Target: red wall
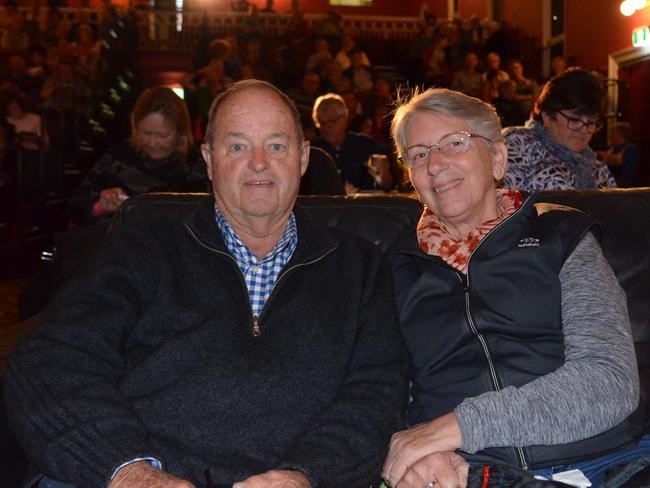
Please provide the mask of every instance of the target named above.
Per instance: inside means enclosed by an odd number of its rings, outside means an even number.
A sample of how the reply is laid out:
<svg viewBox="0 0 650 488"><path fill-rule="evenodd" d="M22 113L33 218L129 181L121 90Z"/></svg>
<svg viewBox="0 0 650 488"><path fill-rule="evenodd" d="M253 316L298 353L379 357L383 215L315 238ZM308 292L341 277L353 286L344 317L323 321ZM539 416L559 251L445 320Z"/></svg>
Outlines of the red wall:
<svg viewBox="0 0 650 488"><path fill-rule="evenodd" d="M488 16L487 1L485 0L459 0L458 13L461 18L468 18L472 16L476 16L482 20Z"/></svg>
<svg viewBox="0 0 650 488"><path fill-rule="evenodd" d="M501 8L502 18L506 21L513 27L519 28L529 36L533 36L541 40L542 36L543 6L543 0L502 0L502 6ZM566 3L572 0L565 0Z"/></svg>
<svg viewBox="0 0 650 488"><path fill-rule="evenodd" d="M567 55L576 57L580 65L592 68L607 68L608 54L632 47L631 35L634 28L650 24L650 6L630 17L623 16L619 10L620 0L591 0L587 2L572 0L565 0L565 50Z"/></svg>

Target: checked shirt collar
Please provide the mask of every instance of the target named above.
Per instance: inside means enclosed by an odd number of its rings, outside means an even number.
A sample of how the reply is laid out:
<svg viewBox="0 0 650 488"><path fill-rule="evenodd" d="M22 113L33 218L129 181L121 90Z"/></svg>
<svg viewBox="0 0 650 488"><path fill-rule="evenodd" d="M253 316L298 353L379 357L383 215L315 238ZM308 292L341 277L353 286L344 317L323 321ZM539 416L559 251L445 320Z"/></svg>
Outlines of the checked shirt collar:
<svg viewBox="0 0 650 488"><path fill-rule="evenodd" d="M215 218L223 236L224 242L229 252L235 260L244 278L247 287L253 315L258 316L271 293L281 272L295 251L298 239L295 215L291 213L285 230L274 248L262 259L258 259L243 242L235 230L223 215L215 203Z"/></svg>

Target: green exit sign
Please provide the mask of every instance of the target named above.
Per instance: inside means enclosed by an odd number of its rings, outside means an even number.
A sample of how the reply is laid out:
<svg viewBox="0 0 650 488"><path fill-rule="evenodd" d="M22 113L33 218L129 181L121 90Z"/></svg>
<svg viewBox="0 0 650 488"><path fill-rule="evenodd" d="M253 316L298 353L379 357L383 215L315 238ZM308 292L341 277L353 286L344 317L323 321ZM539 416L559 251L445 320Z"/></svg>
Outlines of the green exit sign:
<svg viewBox="0 0 650 488"><path fill-rule="evenodd" d="M650 30L647 26L645 27L641 27L634 30L632 34L632 42L634 47L650 46Z"/></svg>

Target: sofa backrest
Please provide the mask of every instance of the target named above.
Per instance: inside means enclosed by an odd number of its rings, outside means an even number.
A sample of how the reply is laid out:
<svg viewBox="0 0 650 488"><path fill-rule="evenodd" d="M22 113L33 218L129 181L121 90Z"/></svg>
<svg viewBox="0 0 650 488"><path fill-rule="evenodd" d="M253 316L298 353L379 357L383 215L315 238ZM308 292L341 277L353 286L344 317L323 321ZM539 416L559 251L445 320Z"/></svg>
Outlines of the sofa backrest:
<svg viewBox="0 0 650 488"><path fill-rule="evenodd" d="M635 343L650 343L650 316L649 312L650 292L650 188L640 189L550 191L542 193L540 200L574 207L591 215L601 223L603 250L626 293ZM299 197L300 204L318 221L327 226L340 228L353 232L386 250L402 235L410 229L414 229L423 207L413 196L397 195L362 195L351 196L319 196ZM144 195L130 198L115 217L113 225L120 225L161 214L176 215L180 218L188 214L203 194L178 194L162 193Z"/></svg>

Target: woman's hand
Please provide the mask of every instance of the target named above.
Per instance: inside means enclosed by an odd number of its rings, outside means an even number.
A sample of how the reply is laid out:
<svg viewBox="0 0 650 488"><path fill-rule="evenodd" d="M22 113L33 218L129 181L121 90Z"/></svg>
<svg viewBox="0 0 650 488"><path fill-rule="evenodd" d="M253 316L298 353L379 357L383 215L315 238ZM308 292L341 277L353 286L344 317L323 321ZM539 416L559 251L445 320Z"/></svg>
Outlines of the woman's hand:
<svg viewBox="0 0 650 488"><path fill-rule="evenodd" d="M454 451L462 446L462 438L455 414L451 412L426 423L422 423L403 431L393 434L390 442L388 455L383 470L383 476L394 488L397 482L403 478L406 472L420 460L431 454Z"/></svg>
<svg viewBox="0 0 650 488"><path fill-rule="evenodd" d="M443 452L430 454L422 458L407 469L402 478L394 482L390 481L393 488L420 488L431 486L449 488L465 488L467 485L469 465L462 457L453 452Z"/></svg>
<svg viewBox="0 0 650 488"><path fill-rule="evenodd" d="M115 212L129 196L120 188L116 187L107 189L101 191L99 200L93 205L92 212L94 216L98 216Z"/></svg>

